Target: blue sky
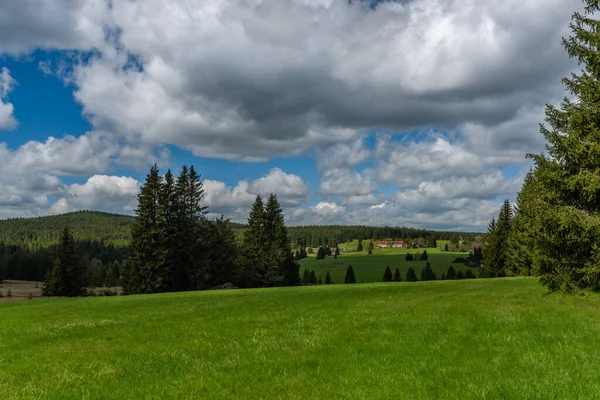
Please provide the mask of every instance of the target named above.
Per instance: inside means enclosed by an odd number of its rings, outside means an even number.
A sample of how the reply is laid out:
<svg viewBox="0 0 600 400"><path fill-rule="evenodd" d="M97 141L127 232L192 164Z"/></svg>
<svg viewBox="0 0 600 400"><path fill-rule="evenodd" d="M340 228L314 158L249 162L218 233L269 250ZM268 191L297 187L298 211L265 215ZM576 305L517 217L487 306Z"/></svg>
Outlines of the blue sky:
<svg viewBox="0 0 600 400"><path fill-rule="evenodd" d="M149 165L157 161L163 170L194 164L205 179L206 201L212 211L244 222L253 197L274 192L281 198L288 224L358 224L418 226L440 229L484 230L504 198L513 199L530 164L523 155L541 150L544 144L537 125L544 120L544 104L556 102L565 94L560 79L575 67L560 45L560 38L568 34L568 20L577 5L558 0L503 3L470 0L415 0L408 2L381 2L372 9L347 1L321 0L247 2L226 0L216 4L193 0L151 0L144 2L89 0L78 2L63 0L9 2L0 0L0 73L0 218L54 214L84 209L132 213L136 196Z"/></svg>

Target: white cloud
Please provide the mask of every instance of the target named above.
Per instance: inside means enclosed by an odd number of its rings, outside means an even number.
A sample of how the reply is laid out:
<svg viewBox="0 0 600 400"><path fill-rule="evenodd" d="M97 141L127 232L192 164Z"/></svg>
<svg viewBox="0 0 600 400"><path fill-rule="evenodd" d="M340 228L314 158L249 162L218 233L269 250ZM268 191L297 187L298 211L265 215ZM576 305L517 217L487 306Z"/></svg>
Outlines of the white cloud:
<svg viewBox="0 0 600 400"><path fill-rule="evenodd" d="M0 71L0 130L11 130L16 128L18 124L14 116L14 108L13 104L5 100L8 95L13 89L16 83L16 81L11 77L10 72L5 66Z"/></svg>
<svg viewBox="0 0 600 400"><path fill-rule="evenodd" d="M340 195L353 196L368 195L377 189L377 186L373 180L358 173L353 171L335 169L324 172L320 188L320 193L326 195Z"/></svg>

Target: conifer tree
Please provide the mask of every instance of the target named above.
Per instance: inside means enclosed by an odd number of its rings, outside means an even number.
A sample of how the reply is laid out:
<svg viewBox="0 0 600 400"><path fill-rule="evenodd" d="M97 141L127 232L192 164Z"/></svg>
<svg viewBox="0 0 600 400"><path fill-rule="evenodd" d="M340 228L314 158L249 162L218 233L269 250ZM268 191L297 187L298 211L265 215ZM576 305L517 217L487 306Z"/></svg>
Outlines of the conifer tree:
<svg viewBox="0 0 600 400"><path fill-rule="evenodd" d="M241 271L241 275L247 277L251 285L255 287L261 286L263 277L265 272L265 248L267 243L266 239L265 224L265 214L263 202L261 197L257 196L252 206L248 219L247 228L244 234L244 240L241 249L240 267Z"/></svg>
<svg viewBox="0 0 600 400"><path fill-rule="evenodd" d="M411 253L407 253L405 256L405 260L408 261L413 261L414 259L413 255Z"/></svg>
<svg viewBox="0 0 600 400"><path fill-rule="evenodd" d="M422 269L421 274L421 281L428 281L435 280L438 278L437 277L434 271L432 270L430 262L426 262L426 266Z"/></svg>
<svg viewBox="0 0 600 400"><path fill-rule="evenodd" d="M461 280L465 278L465 277L464 273L462 269L460 269L457 271L456 278L457 280Z"/></svg>
<svg viewBox="0 0 600 400"><path fill-rule="evenodd" d="M448 280L452 280L456 279L456 275L457 275L456 271L452 265L448 268L446 275L446 277Z"/></svg>
<svg viewBox="0 0 600 400"><path fill-rule="evenodd" d="M507 271L512 275L532 275L532 255L535 244L534 222L536 217L532 206L537 196L535 185L533 170L530 170L525 177L521 190L518 194L516 199L515 212L513 219L512 228L507 245L508 250L507 257Z"/></svg>
<svg viewBox="0 0 600 400"><path fill-rule="evenodd" d="M406 277L406 281L409 282L413 282L418 281L418 279L415 271L413 267L409 267L407 271Z"/></svg>
<svg viewBox="0 0 600 400"><path fill-rule="evenodd" d="M426 250L424 250L421 255L421 256L420 260L423 261L427 261L428 259L428 255Z"/></svg>
<svg viewBox="0 0 600 400"><path fill-rule="evenodd" d="M207 254L207 258L202 270L202 276L208 287L213 287L235 282L239 252L238 246L234 231L229 220L221 216L220 218L206 222L206 242L204 242Z"/></svg>
<svg viewBox="0 0 600 400"><path fill-rule="evenodd" d="M47 279L42 288L42 292L44 296L65 296L70 297L84 295L86 291L87 284L85 271L85 267L81 259L75 251L74 240L69 228L65 227L62 232L59 244L57 249L57 253L52 270L48 275Z"/></svg>
<svg viewBox="0 0 600 400"><path fill-rule="evenodd" d="M276 195L271 194L267 202L264 215L265 223L265 233L266 240L272 250L268 253L270 258L275 260L277 267L278 280L278 285L290 286L299 284L299 265L294 259L287 233L282 210Z"/></svg>
<svg viewBox="0 0 600 400"><path fill-rule="evenodd" d="M393 280L394 282L398 282L402 281L401 275L399 269L400 268L396 268L394 273Z"/></svg>
<svg viewBox="0 0 600 400"><path fill-rule="evenodd" d="M475 279L476 277L474 273L470 270L466 270L466 272L464 274L464 278L467 279Z"/></svg>
<svg viewBox="0 0 600 400"><path fill-rule="evenodd" d="M307 284L310 283L310 274L308 270L309 269L304 269L302 281L303 284Z"/></svg>
<svg viewBox="0 0 600 400"><path fill-rule="evenodd" d="M310 283L316 284L317 282L318 284L318 281L314 270L311 270L310 277Z"/></svg>
<svg viewBox="0 0 600 400"><path fill-rule="evenodd" d="M349 265L346 271L345 277L344 279L344 283L348 284L352 284L356 283L356 277L353 269L351 265Z"/></svg>
<svg viewBox="0 0 600 400"><path fill-rule="evenodd" d="M501 277L506 275L506 262L508 254L508 239L512 230L512 226L513 210L508 200L505 200L502 206L497 220L492 220L488 228L487 246L484 252L484 266L482 270L482 276L489 277Z"/></svg>
<svg viewBox="0 0 600 400"><path fill-rule="evenodd" d="M150 170L138 196L138 206L135 211L136 215L132 230L131 252L123 278L123 289L125 294L148 293L164 292L168 287L168 260L167 239L168 235L165 217L165 208L160 206L161 192L161 179L156 163Z"/></svg>
<svg viewBox="0 0 600 400"><path fill-rule="evenodd" d="M391 282L393 277L392 274L390 267L387 265L383 275L383 282Z"/></svg>
<svg viewBox="0 0 600 400"><path fill-rule="evenodd" d="M362 239L360 239L358 240L358 244L357 251L359 252L363 251L363 248Z"/></svg>
<svg viewBox="0 0 600 400"><path fill-rule="evenodd" d="M325 284L331 284L333 283L329 272L327 272L326 275Z"/></svg>

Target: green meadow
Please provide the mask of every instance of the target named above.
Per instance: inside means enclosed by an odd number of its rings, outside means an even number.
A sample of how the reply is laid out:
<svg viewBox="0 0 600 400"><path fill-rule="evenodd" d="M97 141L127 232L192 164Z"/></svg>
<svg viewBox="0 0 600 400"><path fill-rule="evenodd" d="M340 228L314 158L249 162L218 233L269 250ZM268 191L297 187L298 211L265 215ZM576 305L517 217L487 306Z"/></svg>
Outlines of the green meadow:
<svg viewBox="0 0 600 400"><path fill-rule="evenodd" d="M596 399L600 390L600 325L598 318L600 296L593 294L576 295L550 294L532 277L482 280L319 286L66 299L36 299L0 303L0 398L5 399L328 399Z"/></svg>
<svg viewBox="0 0 600 400"><path fill-rule="evenodd" d="M352 250L341 254L336 259L332 256L317 261L315 254L299 261L301 268L300 273L302 277L304 269L314 270L317 277L324 281L328 271L335 283L343 283L346 270L348 265L352 265L356 275L357 281L366 283L382 281L384 270L389 265L393 272L399 267L403 281L409 267L413 267L420 278L420 270L425 267L426 261L406 261L405 256L408 252L415 254L422 253L425 249L428 254L428 259L439 280L442 273L446 273L450 265L456 269L465 271L469 269L476 275L478 268L468 268L463 264L452 264L453 260L457 257L466 257L469 253L455 252L443 252L439 248L411 249L393 248L373 249L373 254L368 254L367 250L360 252L355 251L357 242L355 241L344 247Z"/></svg>

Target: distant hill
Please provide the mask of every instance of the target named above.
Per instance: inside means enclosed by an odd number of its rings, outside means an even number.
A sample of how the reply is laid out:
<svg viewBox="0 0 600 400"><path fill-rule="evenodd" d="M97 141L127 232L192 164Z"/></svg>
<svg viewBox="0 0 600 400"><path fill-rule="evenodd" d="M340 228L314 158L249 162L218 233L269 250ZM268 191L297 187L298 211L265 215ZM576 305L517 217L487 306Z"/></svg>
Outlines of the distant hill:
<svg viewBox="0 0 600 400"><path fill-rule="evenodd" d="M0 220L0 242L11 245L27 246L31 249L47 247L57 242L61 229L67 226L71 229L76 240L96 241L120 247L127 246L130 239L130 231L134 220L132 216L123 215L92 211L82 211L50 216L31 218L20 218Z"/></svg>

